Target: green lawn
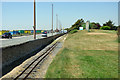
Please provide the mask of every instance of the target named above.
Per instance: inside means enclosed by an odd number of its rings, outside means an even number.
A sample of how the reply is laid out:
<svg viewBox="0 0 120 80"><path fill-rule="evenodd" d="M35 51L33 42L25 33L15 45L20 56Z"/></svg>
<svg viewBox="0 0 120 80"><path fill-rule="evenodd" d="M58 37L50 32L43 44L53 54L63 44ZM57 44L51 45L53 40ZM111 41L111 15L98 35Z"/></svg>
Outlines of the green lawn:
<svg viewBox="0 0 120 80"><path fill-rule="evenodd" d="M118 76L118 47L117 36L115 31L109 31L97 30L93 30L90 32L84 31L80 31L76 33L72 34L68 34L68 36L65 42L64 41L64 46L63 48L57 55L49 67L47 72L46 74L46 78L117 78Z"/></svg>

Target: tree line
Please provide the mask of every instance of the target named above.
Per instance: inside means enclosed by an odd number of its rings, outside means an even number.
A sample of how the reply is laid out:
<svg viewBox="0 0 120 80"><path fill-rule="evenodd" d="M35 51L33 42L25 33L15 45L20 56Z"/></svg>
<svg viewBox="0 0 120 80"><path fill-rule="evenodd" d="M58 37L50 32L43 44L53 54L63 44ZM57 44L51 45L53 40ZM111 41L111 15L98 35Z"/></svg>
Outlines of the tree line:
<svg viewBox="0 0 120 80"><path fill-rule="evenodd" d="M116 25L113 23L114 22L110 20L106 22L102 25L99 24L101 23L91 22L90 21L89 28L92 29L96 29L109 30L117 30L118 28L119 27L120 27L120 25L118 26L114 26ZM79 27L83 27L85 29L86 28L86 24L84 20L82 19L78 19L70 28L66 28L67 31L69 32L73 30L79 30Z"/></svg>

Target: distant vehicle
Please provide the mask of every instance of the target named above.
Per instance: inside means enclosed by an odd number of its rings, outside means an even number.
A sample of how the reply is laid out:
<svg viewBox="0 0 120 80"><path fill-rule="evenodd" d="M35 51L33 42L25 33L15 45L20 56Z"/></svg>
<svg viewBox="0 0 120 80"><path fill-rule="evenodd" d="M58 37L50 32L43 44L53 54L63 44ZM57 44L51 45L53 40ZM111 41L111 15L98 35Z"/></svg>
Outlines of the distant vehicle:
<svg viewBox="0 0 120 80"><path fill-rule="evenodd" d="M11 33L4 33L2 36L2 38L11 38L12 40L12 36Z"/></svg>
<svg viewBox="0 0 120 80"><path fill-rule="evenodd" d="M42 33L42 37L47 37L47 31L43 31Z"/></svg>

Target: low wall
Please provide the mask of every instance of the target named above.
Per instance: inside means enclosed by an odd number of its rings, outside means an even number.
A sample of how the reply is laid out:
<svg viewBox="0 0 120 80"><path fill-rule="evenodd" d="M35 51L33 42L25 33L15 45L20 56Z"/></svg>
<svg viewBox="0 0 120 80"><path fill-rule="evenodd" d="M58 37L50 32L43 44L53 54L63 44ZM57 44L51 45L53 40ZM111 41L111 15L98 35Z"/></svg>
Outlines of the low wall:
<svg viewBox="0 0 120 80"><path fill-rule="evenodd" d="M10 71L12 69L13 69L13 65L17 63L15 62L20 63L17 61L21 61L25 59L26 56L27 58L35 54L45 47L45 46L49 44L54 40L63 34L59 34L57 35L41 39L38 39L24 43L17 45L10 46L3 48L2 49L2 69L3 75ZM12 67L10 67L11 65ZM9 70L8 68L9 66Z"/></svg>

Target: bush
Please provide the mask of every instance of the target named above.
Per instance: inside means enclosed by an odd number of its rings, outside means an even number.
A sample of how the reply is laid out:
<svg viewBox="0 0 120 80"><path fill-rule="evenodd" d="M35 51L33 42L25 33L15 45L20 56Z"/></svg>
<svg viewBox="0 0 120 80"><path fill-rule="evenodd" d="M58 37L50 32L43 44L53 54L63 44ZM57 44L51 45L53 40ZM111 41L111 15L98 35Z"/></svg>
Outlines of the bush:
<svg viewBox="0 0 120 80"><path fill-rule="evenodd" d="M118 37L118 43L120 43L120 37Z"/></svg>
<svg viewBox="0 0 120 80"><path fill-rule="evenodd" d="M115 27L113 21L109 20L109 21L103 24L103 26L109 26L110 28L110 30L115 30L116 29L116 25Z"/></svg>
<svg viewBox="0 0 120 80"><path fill-rule="evenodd" d="M100 29L104 30L108 30L112 29L108 26L103 26L101 27L100 28Z"/></svg>
<svg viewBox="0 0 120 80"><path fill-rule="evenodd" d="M93 22L91 23L90 24L90 29L100 29L101 25L98 23Z"/></svg>
<svg viewBox="0 0 120 80"><path fill-rule="evenodd" d="M77 32L77 29L75 29L69 32L72 34Z"/></svg>
<svg viewBox="0 0 120 80"><path fill-rule="evenodd" d="M86 29L86 24L84 24L86 23L82 24L83 29Z"/></svg>

